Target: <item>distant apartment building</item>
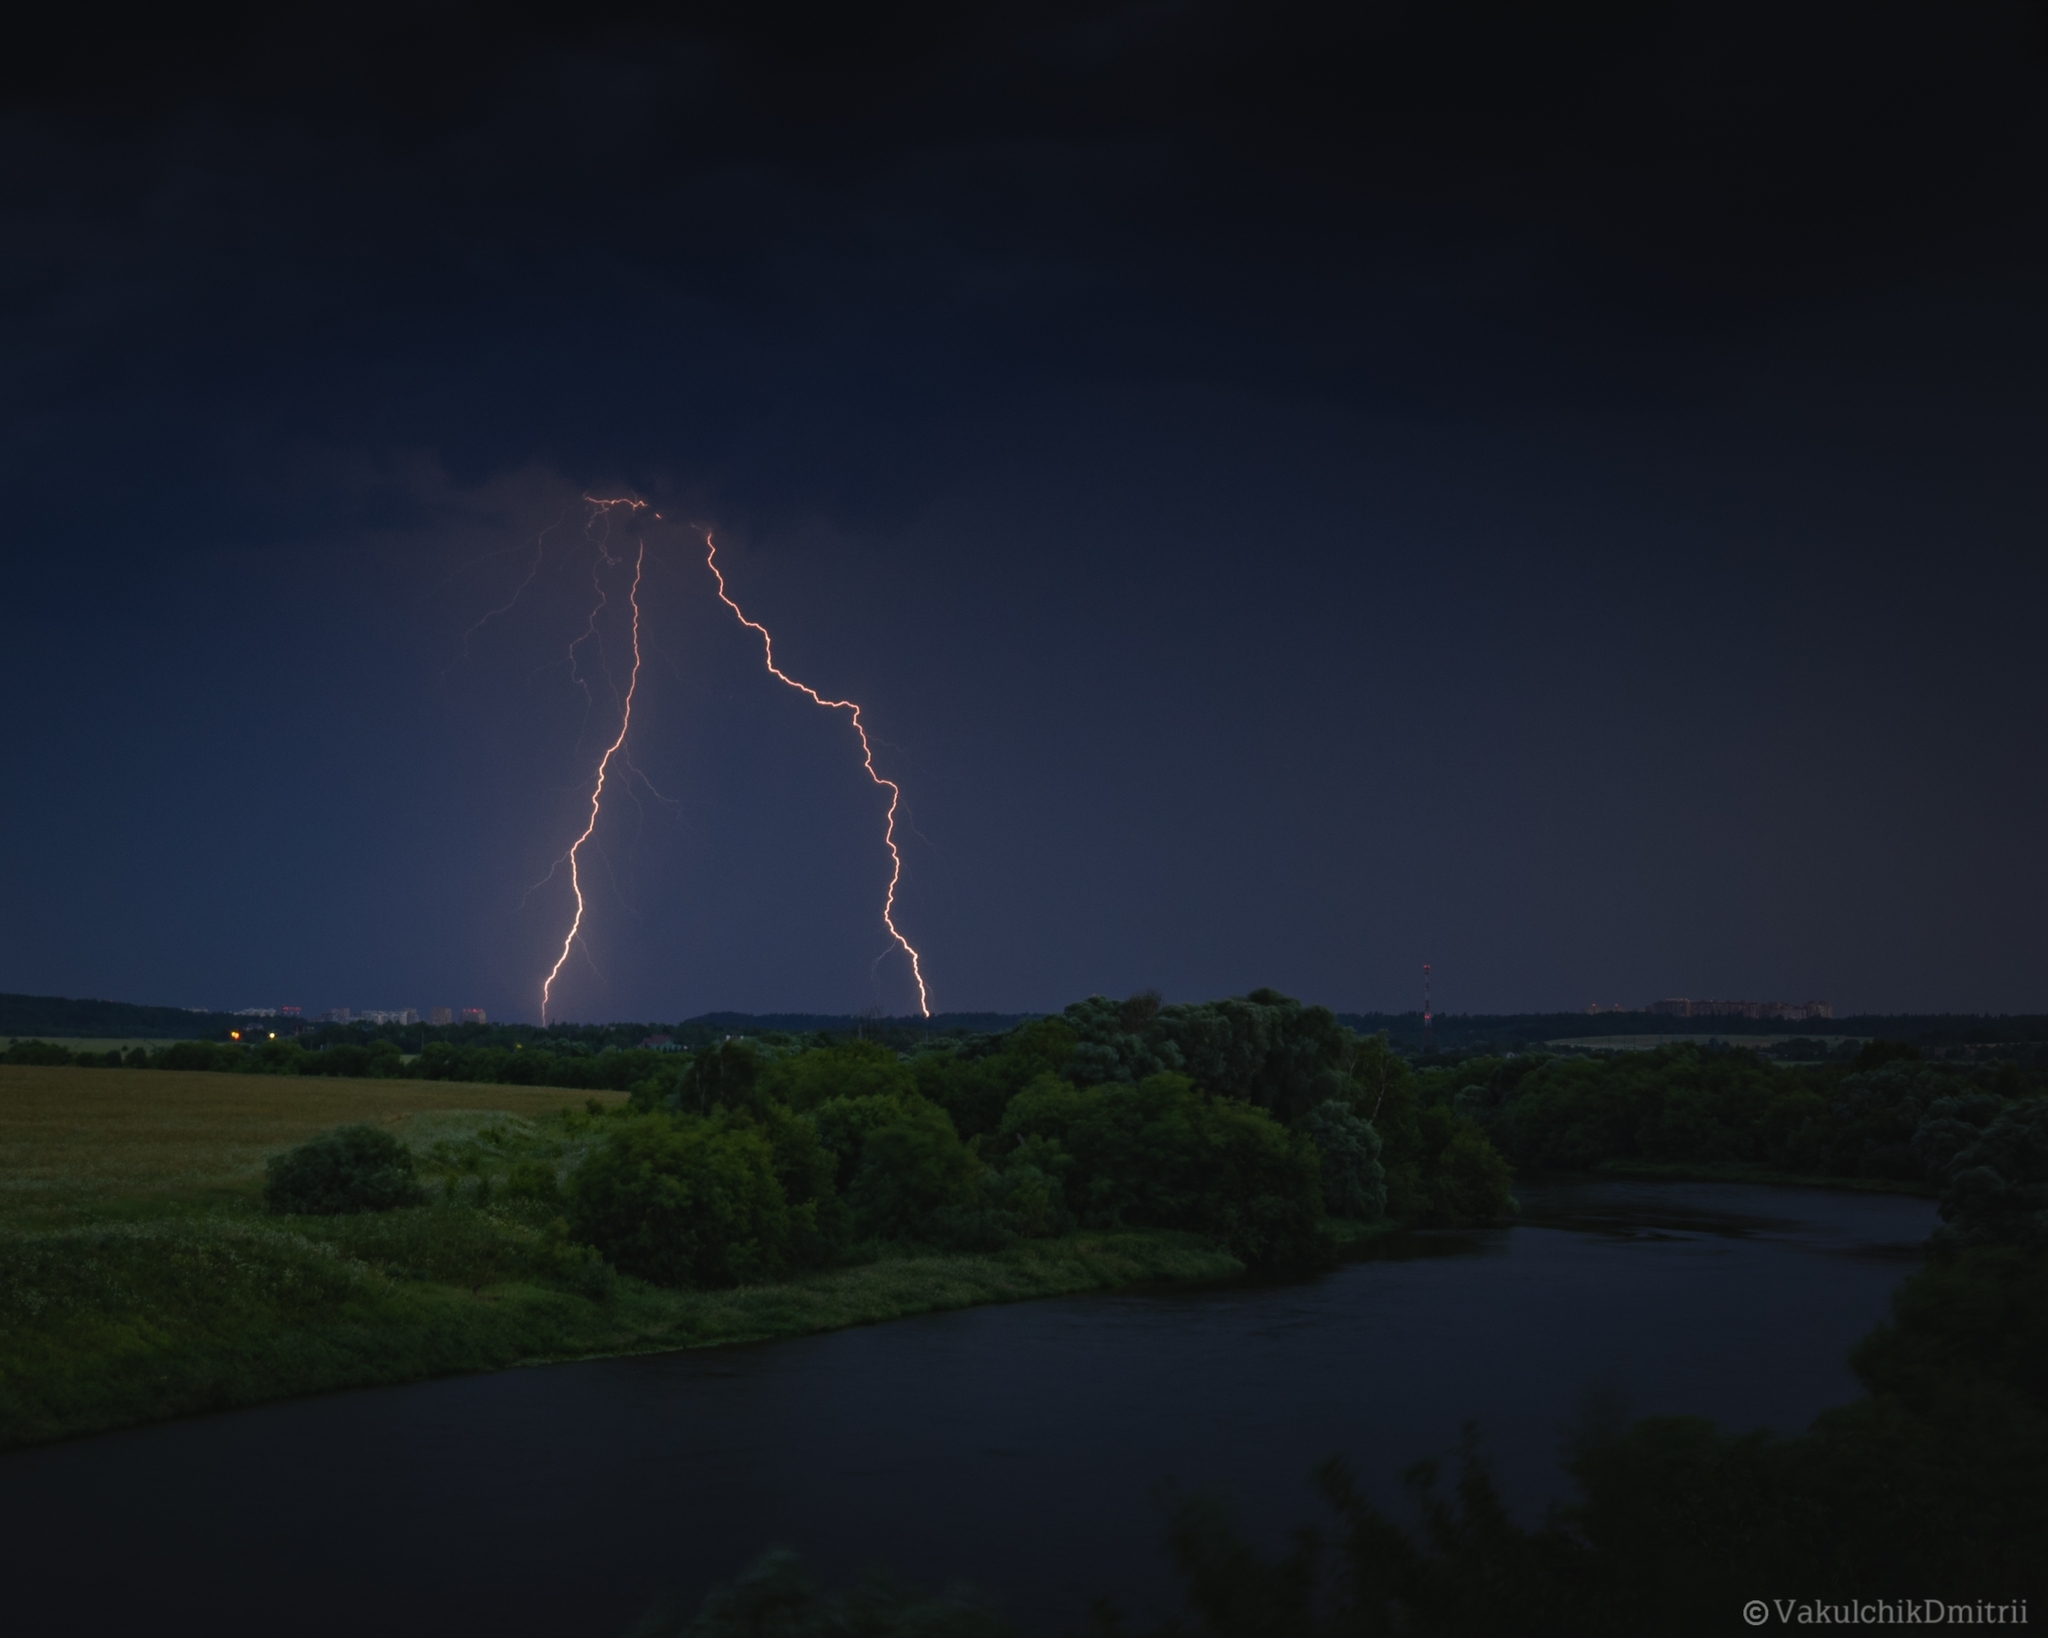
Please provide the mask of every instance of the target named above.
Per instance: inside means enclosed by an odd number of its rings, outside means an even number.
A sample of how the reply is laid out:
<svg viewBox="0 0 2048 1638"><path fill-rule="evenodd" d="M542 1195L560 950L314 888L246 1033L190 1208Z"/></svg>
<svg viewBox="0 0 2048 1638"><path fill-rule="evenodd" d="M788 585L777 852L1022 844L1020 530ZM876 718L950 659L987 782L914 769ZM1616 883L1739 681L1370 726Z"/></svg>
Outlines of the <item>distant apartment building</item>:
<svg viewBox="0 0 2048 1638"><path fill-rule="evenodd" d="M1694 1000L1686 998L1667 998L1649 1004L1644 1010L1650 1014L1688 1018L1708 1018L1721 1017L1796 1022L1833 1017L1831 1004L1817 1001L1800 1002L1719 1000Z"/></svg>
<svg viewBox="0 0 2048 1638"><path fill-rule="evenodd" d="M248 1018L272 1018L280 1015L280 1009L274 1008L253 1007L237 1010L233 1016Z"/></svg>
<svg viewBox="0 0 2048 1638"><path fill-rule="evenodd" d="M355 1021L381 1025L412 1025L419 1021L416 1009L402 1009L368 1009L355 1014Z"/></svg>
<svg viewBox="0 0 2048 1638"><path fill-rule="evenodd" d="M351 1010L345 1007L330 1009L319 1015L317 1021L331 1023L345 1024L351 1022Z"/></svg>
<svg viewBox="0 0 2048 1638"><path fill-rule="evenodd" d="M453 1021L453 1012L451 1008L443 1006L430 1009L429 1018L429 1024L436 1026L449 1026Z"/></svg>
<svg viewBox="0 0 2048 1638"><path fill-rule="evenodd" d="M476 1024L481 1025L487 1022L485 1010L481 1008L467 1007L460 1010L459 1021L465 1024Z"/></svg>

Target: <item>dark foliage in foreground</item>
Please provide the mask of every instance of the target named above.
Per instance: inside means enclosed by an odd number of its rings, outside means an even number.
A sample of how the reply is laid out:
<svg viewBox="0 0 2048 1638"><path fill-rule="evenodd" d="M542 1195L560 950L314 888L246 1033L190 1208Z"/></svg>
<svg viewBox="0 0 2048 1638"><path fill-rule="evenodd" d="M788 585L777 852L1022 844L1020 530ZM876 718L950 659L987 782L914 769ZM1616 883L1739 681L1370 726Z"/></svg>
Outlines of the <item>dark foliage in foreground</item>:
<svg viewBox="0 0 2048 1638"><path fill-rule="evenodd" d="M1758 1598L1830 1603L1940 1599L1945 1604L2040 1602L2048 1588L2048 1257L2000 1245L1934 1262L1899 1291L1893 1313L1851 1356L1867 1396L1823 1416L1801 1437L1725 1433L1699 1418L1657 1418L1579 1448L1570 1466L1581 1493L1532 1530L1514 1522L1469 1435L1448 1491L1434 1462L1406 1474L1416 1524L1404 1527L1368 1500L1342 1462L1326 1462L1315 1478L1336 1527L1298 1531L1292 1549L1274 1558L1245 1543L1217 1498L1194 1498L1175 1511L1167 1541L1187 1593L1187 1612L1144 1638L1620 1638L1740 1632L1743 1604ZM976 1605L819 1592L786 1555L771 1555L733 1589L712 1594L693 1626L675 1620L643 1631L721 1638L732 1633L1009 1633ZM1089 1638L1140 1638L1104 1608L1088 1624Z"/></svg>
<svg viewBox="0 0 2048 1638"><path fill-rule="evenodd" d="M1468 1447L1448 1494L1429 1463L1408 1475L1421 1526L1405 1531L1363 1498L1342 1464L1326 1464L1317 1481L1339 1525L1333 1537L1304 1531L1291 1554L1268 1560L1244 1545L1213 1501L1184 1506L1170 1534L1198 1632L1213 1638L1333 1638L1398 1633L1424 1638L1554 1634L1725 1633L1739 1629L1744 1602L1769 1597L1840 1603L1881 1599L2006 1604L2048 1592L2048 1292L2048 1262L2005 1247L1929 1268L1901 1290L1894 1317L1852 1356L1868 1396L1822 1417L1800 1438L1726 1434L1696 1418L1648 1419L1619 1438L1582 1447L1572 1465L1582 1496L1530 1531L1511 1520L1476 1453Z"/></svg>
<svg viewBox="0 0 2048 1638"><path fill-rule="evenodd" d="M659 1607L632 1628L628 1638L850 1638L1014 1638L1014 1629L966 1588L931 1596L896 1582L876 1571L857 1587L833 1595L818 1588L793 1553L779 1549L765 1554L730 1588L715 1589L692 1619L681 1607Z"/></svg>
<svg viewBox="0 0 2048 1638"><path fill-rule="evenodd" d="M385 1210L418 1204L425 1198L416 1176L413 1155L389 1133L374 1126L356 1125L325 1133L267 1161L264 1206L271 1213L333 1216Z"/></svg>
<svg viewBox="0 0 2048 1638"><path fill-rule="evenodd" d="M1942 1213L1947 1222L1940 1239L1948 1247L2006 1243L2048 1252L2048 1098L2032 1100L2002 1111L1979 1129L1959 1120L1939 1140L1953 1151L1939 1165L1944 1182Z"/></svg>

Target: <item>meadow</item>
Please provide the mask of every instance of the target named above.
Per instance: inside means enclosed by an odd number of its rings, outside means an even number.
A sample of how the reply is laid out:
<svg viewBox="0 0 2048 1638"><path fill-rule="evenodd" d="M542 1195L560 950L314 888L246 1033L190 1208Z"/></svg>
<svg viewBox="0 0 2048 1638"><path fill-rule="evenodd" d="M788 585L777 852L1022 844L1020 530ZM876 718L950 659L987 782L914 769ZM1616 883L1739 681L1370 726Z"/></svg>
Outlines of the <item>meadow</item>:
<svg viewBox="0 0 2048 1638"><path fill-rule="evenodd" d="M1243 1265L1199 1236L1154 1230L1080 1232L985 1253L908 1253L873 1247L864 1260L776 1283L717 1290L668 1290L623 1277L565 1235L552 1184L608 1130L622 1096L509 1086L0 1065L0 1448L299 1394L541 1361L766 1339L976 1304L1151 1282L1228 1279ZM260 1198L266 1159L321 1132L359 1121L386 1127L416 1154L430 1204L358 1217L266 1216Z"/></svg>

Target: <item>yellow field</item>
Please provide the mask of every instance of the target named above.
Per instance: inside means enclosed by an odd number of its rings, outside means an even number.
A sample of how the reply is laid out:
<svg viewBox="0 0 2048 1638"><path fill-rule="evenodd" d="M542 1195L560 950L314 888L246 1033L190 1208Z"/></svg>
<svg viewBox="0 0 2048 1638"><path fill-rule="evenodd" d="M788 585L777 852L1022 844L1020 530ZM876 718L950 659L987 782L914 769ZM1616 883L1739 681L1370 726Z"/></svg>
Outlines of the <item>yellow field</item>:
<svg viewBox="0 0 2048 1638"><path fill-rule="evenodd" d="M260 1186L265 1158L322 1131L361 1120L389 1124L399 1131L418 1112L444 1110L500 1111L523 1118L581 1106L591 1094L560 1089L441 1082L279 1077L169 1071L0 1066L0 1222L61 1217L80 1207L171 1205L252 1193ZM609 1105L622 1101L621 1094L596 1094Z"/></svg>

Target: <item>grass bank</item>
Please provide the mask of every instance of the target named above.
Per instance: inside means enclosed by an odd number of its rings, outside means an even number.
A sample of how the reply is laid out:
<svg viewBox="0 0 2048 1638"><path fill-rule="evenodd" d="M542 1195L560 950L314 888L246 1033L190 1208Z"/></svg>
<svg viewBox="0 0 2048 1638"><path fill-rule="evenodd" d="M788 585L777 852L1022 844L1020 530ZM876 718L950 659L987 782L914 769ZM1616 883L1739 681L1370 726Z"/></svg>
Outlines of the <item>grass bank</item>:
<svg viewBox="0 0 2048 1638"><path fill-rule="evenodd" d="M1161 1232L1085 1233L981 1255L896 1254L778 1284L727 1291L675 1292L616 1277L564 1237L555 1208L544 1198L509 1198L501 1182L521 1159L566 1168L605 1128L578 1093L509 1087L0 1066L0 1448L299 1394L557 1359L766 1339L980 1304L1154 1282L1217 1280L1241 1272L1237 1262L1197 1237ZM419 1154L435 1203L413 1209L348 1218L269 1218L257 1203L265 1157L320 1131L362 1119L386 1124Z"/></svg>

